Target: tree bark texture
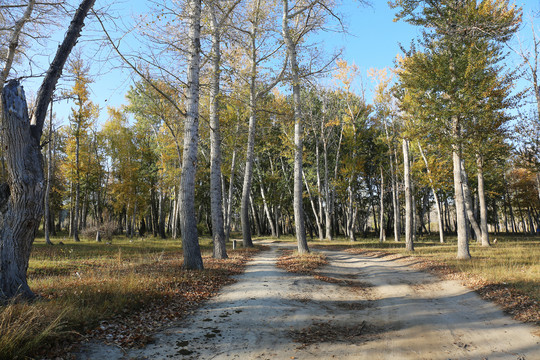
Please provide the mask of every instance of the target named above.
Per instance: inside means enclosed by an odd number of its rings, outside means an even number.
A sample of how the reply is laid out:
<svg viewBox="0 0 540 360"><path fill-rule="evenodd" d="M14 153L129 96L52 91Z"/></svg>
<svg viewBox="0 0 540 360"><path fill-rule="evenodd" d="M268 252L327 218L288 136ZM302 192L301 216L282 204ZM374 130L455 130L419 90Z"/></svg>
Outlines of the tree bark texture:
<svg viewBox="0 0 540 360"><path fill-rule="evenodd" d="M481 242L482 246L486 247L490 246L488 229L487 212L487 206L485 196L485 189L483 171L483 159L481 155L477 155L477 167L478 189L478 194L480 213Z"/></svg>
<svg viewBox="0 0 540 360"><path fill-rule="evenodd" d="M246 162L243 182L241 204L241 222L243 238L243 247L253 247L251 232L251 225L249 217L251 183L253 174L253 165L254 151L255 135L256 117L255 108L255 96L254 92L255 88L254 78L251 85L252 89L250 99L250 112L248 132L248 139L246 155Z"/></svg>
<svg viewBox="0 0 540 360"><path fill-rule="evenodd" d="M404 172L405 200L406 213L405 220L405 237L406 249L409 251L414 251L413 234L414 229L413 228L414 222L413 215L414 217L412 192L410 170L409 147L409 142L407 139L403 139Z"/></svg>
<svg viewBox="0 0 540 360"><path fill-rule="evenodd" d="M380 168L380 219L379 224L380 222L379 230L380 234L379 235L379 242L383 243L386 239L386 235L384 225L384 210L385 212L384 203L385 186L384 181L384 173L382 165Z"/></svg>
<svg viewBox="0 0 540 360"><path fill-rule="evenodd" d="M0 186L0 298L11 298L20 296L31 299L34 295L28 286L26 275L31 248L38 227L43 214L44 179L40 140L49 103L66 61L76 43L82 29L86 16L96 0L83 0L76 11L63 41L59 47L37 95L36 106L32 120L30 122L24 91L18 81L12 80L2 90L2 108L4 118L3 131L3 141L5 146L8 181Z"/></svg>
<svg viewBox="0 0 540 360"><path fill-rule="evenodd" d="M468 182L468 178L464 163L462 159L461 166L461 172L463 189L465 208L468 219L473 229L476 238L479 242L482 237L480 227L479 227L474 215L473 205L471 193L470 188Z"/></svg>
<svg viewBox="0 0 540 360"><path fill-rule="evenodd" d="M457 259L471 259L469 248L467 233L467 223L465 211L464 198L461 172L461 150L458 144L453 144L453 164L454 186L455 203L457 223L457 234L458 246Z"/></svg>
<svg viewBox="0 0 540 360"><path fill-rule="evenodd" d="M300 87L299 70L297 62L296 45L292 39L288 25L289 15L289 11L288 0L283 0L283 12L282 29L283 35L287 48L292 76L293 101L294 133L294 144L295 148L294 159L294 203L293 205L294 211L296 235L298 244L298 250L299 254L308 253L309 251L306 237L304 213L303 208L303 188L302 175L303 161L302 157L303 151L303 127L302 118L300 110Z"/></svg>
<svg viewBox="0 0 540 360"><path fill-rule="evenodd" d="M231 163L231 170L229 182L228 196L227 201L226 214L225 237L226 242L229 241L230 236L231 224L232 202L233 193L234 185L234 180L236 164L236 147L233 152Z"/></svg>
<svg viewBox="0 0 540 360"><path fill-rule="evenodd" d="M180 220L184 260L184 266L188 269L203 269L203 265L198 238L195 208L195 180L197 160L197 152L199 137L198 131L199 125L199 88L200 44L200 34L201 0L189 0L189 47L187 103L184 130L184 145L181 180L180 185Z"/></svg>
<svg viewBox="0 0 540 360"><path fill-rule="evenodd" d="M0 185L0 298L9 299L20 295L24 298L33 298L34 294L28 286L26 276L31 249L43 212L44 179L43 168L43 161L39 141L32 136L30 123L24 91L18 81L12 80L3 88L2 97L4 124L2 136L6 147L6 159L8 174L8 183Z"/></svg>
<svg viewBox="0 0 540 360"><path fill-rule="evenodd" d="M212 36L212 77L210 89L210 144L211 148L210 160L211 164L210 179L211 212L212 224L213 252L213 257L219 259L224 259L228 257L226 252L224 226L221 185L221 139L219 117L220 64L221 59L220 46L220 28L216 16L216 5L212 4L211 24Z"/></svg>

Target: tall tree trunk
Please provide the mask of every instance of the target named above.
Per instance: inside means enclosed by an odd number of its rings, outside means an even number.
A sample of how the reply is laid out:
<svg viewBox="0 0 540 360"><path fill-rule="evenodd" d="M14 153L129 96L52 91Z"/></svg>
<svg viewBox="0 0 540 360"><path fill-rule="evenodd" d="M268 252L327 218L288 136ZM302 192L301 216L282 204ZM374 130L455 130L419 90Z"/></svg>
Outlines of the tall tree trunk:
<svg viewBox="0 0 540 360"><path fill-rule="evenodd" d="M380 167L380 180L381 178L380 187L380 219L379 223L380 223L379 240L380 244L386 240L386 235L384 225L384 195L385 191L384 178L384 173L382 165Z"/></svg>
<svg viewBox="0 0 540 360"><path fill-rule="evenodd" d="M483 159L481 155L477 153L477 167L478 189L478 195L480 211L481 240L482 246L486 247L490 246L488 229L487 214L487 208L485 196L484 180L483 171Z"/></svg>
<svg viewBox="0 0 540 360"><path fill-rule="evenodd" d="M213 248L213 258L222 259L228 258L226 251L222 202L221 183L221 140L219 118L219 99L220 77L220 63L221 59L220 46L221 37L220 32L220 26L218 25L216 4L212 3L211 23L212 37L212 78L210 90L210 143L211 149L210 160L211 164L210 185L211 209Z"/></svg>
<svg viewBox="0 0 540 360"><path fill-rule="evenodd" d="M79 213L80 191L80 157L79 159L80 151L80 121L78 121L76 131L76 148L75 153L76 159L76 165L75 169L76 171L75 194L75 203L73 221L73 237L74 241L78 242L80 241L78 233L79 233Z"/></svg>
<svg viewBox="0 0 540 360"><path fill-rule="evenodd" d="M231 166L231 172L229 182L228 196L226 214L226 222L225 231L226 241L228 241L230 237L231 224L232 202L233 193L234 185L233 186L234 179L236 160L236 147L233 151Z"/></svg>
<svg viewBox="0 0 540 360"><path fill-rule="evenodd" d="M404 138L403 141L404 170L405 199L406 212L405 221L405 235L406 249L409 251L414 251L413 233L414 229L413 228L414 222L413 217L414 215L412 199L410 168L409 149L409 141Z"/></svg>
<svg viewBox="0 0 540 360"><path fill-rule="evenodd" d="M319 139L316 139L316 170L317 188L318 194L317 194L319 227L320 225L321 229L319 235L319 239L323 241L324 235L322 230L323 224L323 200L322 196L323 192L321 179L320 168L320 143Z"/></svg>
<svg viewBox="0 0 540 360"><path fill-rule="evenodd" d="M188 269L204 269L198 240L197 223L195 212L195 180L197 159L199 116L199 88L200 40L201 0L189 0L188 6L189 22L189 47L187 103L187 107L184 129L184 146L180 187L180 201L181 205L180 218L184 259L184 266Z"/></svg>
<svg viewBox="0 0 540 360"><path fill-rule="evenodd" d="M473 205L470 188L468 182L468 178L464 164L462 159L461 168L461 172L463 189L465 208L468 219L474 231L476 238L479 242L482 237L481 231L475 218L474 214Z"/></svg>
<svg viewBox="0 0 540 360"><path fill-rule="evenodd" d="M45 192L44 217L44 230L45 240L47 245L53 245L50 239L50 229L51 225L50 208L50 192L52 176L52 134L53 128L52 124L53 118L53 101L51 101L50 113L49 122L49 133L47 147L47 179Z"/></svg>
<svg viewBox="0 0 540 360"><path fill-rule="evenodd" d="M328 157L328 152L326 140L323 144L324 155L324 192L325 200L324 198L325 204L324 208L325 214L325 236L326 240L332 240L332 229L331 224L332 226L331 211L331 198L329 182Z"/></svg>
<svg viewBox="0 0 540 360"><path fill-rule="evenodd" d="M8 173L8 182L0 185L0 297L4 299L21 295L27 299L35 296L28 286L26 276L31 247L43 213L43 203L44 181L41 150L39 140L32 136L26 101L24 91L17 81L12 80L4 88L2 93L3 123L2 136L9 151L5 153Z"/></svg>
<svg viewBox="0 0 540 360"><path fill-rule="evenodd" d="M165 213L163 204L164 202L164 195L161 191L159 194L158 211L159 218L158 223L158 229L159 235L162 239L166 239L165 224Z"/></svg>
<svg viewBox="0 0 540 360"><path fill-rule="evenodd" d="M459 144L453 144L453 163L454 185L455 202L457 223L457 230L458 246L457 259L470 259L469 247L467 235L467 224L465 210L461 166L461 149Z"/></svg>
<svg viewBox="0 0 540 360"><path fill-rule="evenodd" d="M0 298L12 298L19 295L31 299L34 295L28 286L26 275L31 248L40 220L43 215L43 183L44 179L40 143L44 122L51 97L66 60L80 35L86 16L96 0L83 0L75 13L72 21L37 94L36 105L32 120L30 122L24 91L17 81L11 81L2 89L3 143L10 150L6 154L6 159L8 174L7 184L0 184Z"/></svg>
<svg viewBox="0 0 540 360"><path fill-rule="evenodd" d="M309 249L306 238L304 212L303 207L303 186L302 177L303 161L302 157L303 151L303 122L300 110L300 85L299 70L297 62L296 44L294 43L290 32L288 23L289 19L289 4L288 0L282 0L283 6L282 33L287 49L292 77L293 103L294 133L294 144L295 148L294 157L294 201L293 205L295 222L296 236L298 244L298 254L308 253Z"/></svg>
<svg viewBox="0 0 540 360"><path fill-rule="evenodd" d="M401 227L400 226L400 215L399 192L397 180L397 176L396 172L394 168L393 160L394 159L390 158L390 164L392 187L392 195L394 226L394 238L395 242L399 242L400 240Z"/></svg>

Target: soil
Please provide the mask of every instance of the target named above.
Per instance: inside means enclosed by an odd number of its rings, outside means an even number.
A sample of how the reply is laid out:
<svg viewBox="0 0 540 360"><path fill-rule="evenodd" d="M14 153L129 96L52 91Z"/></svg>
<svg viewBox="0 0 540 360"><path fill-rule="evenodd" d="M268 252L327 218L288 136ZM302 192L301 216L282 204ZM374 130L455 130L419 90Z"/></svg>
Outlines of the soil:
<svg viewBox="0 0 540 360"><path fill-rule="evenodd" d="M76 357L80 359L330 359L493 359L540 360L540 338L534 334L539 328L512 320L492 303L483 300L474 292L454 280L443 280L433 275L417 270L400 261L338 251L324 251L330 263L315 276L289 273L275 266L281 250L292 246L268 242L270 249L255 256L237 282L227 286L215 297L180 323L166 325L163 330L153 335L154 342L141 349L123 349L99 343L87 343Z"/></svg>

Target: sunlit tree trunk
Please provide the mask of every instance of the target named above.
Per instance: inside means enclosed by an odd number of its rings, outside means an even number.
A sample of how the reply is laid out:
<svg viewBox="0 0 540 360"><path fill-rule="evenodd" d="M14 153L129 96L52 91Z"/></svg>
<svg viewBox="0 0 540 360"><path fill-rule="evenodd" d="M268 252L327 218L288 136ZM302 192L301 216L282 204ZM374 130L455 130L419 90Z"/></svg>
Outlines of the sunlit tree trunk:
<svg viewBox="0 0 540 360"><path fill-rule="evenodd" d="M188 269L204 269L198 240L197 223L195 208L195 181L199 135L198 131L199 123L199 88L200 44L200 34L201 0L190 0L188 4L189 23L188 78L186 116L184 128L184 146L180 187L180 220L184 258L184 266Z"/></svg>
<svg viewBox="0 0 540 360"><path fill-rule="evenodd" d="M250 77L249 84L250 88L249 109L249 117L248 134L246 154L246 163L244 173L244 178L242 190L241 207L241 221L244 247L253 247L251 232L251 226L249 218L250 199L250 195L253 172L254 151L255 139L257 90L256 88L257 66L257 52L256 39L258 31L257 23L253 21L251 31L250 46ZM257 0L253 5L255 12L260 4Z"/></svg>
<svg viewBox="0 0 540 360"><path fill-rule="evenodd" d="M485 196L484 178L483 171L483 160L482 156L478 154L477 157L477 167L478 189L478 195L480 211L481 240L481 244L486 247L490 246L488 229L487 214L487 208Z"/></svg>
<svg viewBox="0 0 540 360"><path fill-rule="evenodd" d="M467 225L464 200L461 165L461 148L459 143L455 143L452 149L453 163L454 185L455 205L456 209L457 229L458 246L457 259L470 259L469 247L467 235ZM459 140L459 131L457 119L454 119L454 139L455 141Z"/></svg>
<svg viewBox="0 0 540 360"><path fill-rule="evenodd" d="M385 192L384 173L383 168L381 165L380 170L380 219L379 224L380 222L379 231L379 242L382 242L381 243L386 240L386 236L384 224L384 213L385 209L384 204L384 196Z"/></svg>
<svg viewBox="0 0 540 360"><path fill-rule="evenodd" d="M306 236L303 203L303 186L302 177L303 161L302 157L303 151L303 123L300 108L300 83L299 70L297 62L296 46L291 36L288 23L289 19L289 4L288 0L282 0L283 6L282 33L286 45L290 63L290 68L292 76L293 104L294 132L294 204L293 203L294 213L296 234L298 245L298 252L301 254L309 252Z"/></svg>
<svg viewBox="0 0 540 360"><path fill-rule="evenodd" d="M211 211L212 224L213 250L213 257L219 259L224 259L228 257L226 252L221 187L221 140L219 118L219 108L220 68L221 54L220 45L221 39L220 28L216 15L216 5L212 3L211 25L212 37L212 77L210 89L210 142L211 149L210 160L211 164L210 183Z"/></svg>
<svg viewBox="0 0 540 360"><path fill-rule="evenodd" d="M328 152L327 143L326 140L323 144L324 155L324 196L325 196L324 200L325 204L324 208L325 216L325 236L326 240L332 240L332 231L331 224L332 226L331 211L331 198L329 182L328 157Z"/></svg>
<svg viewBox="0 0 540 360"><path fill-rule="evenodd" d="M414 251L413 234L414 229L413 228L414 224L413 217L414 215L412 199L412 194L410 170L409 147L409 142L407 139L403 139L404 172L405 200L406 211L405 222L405 235L406 249L409 251Z"/></svg>
<svg viewBox="0 0 540 360"><path fill-rule="evenodd" d="M45 193L44 202L44 230L45 240L47 245L52 245L50 238L51 217L50 214L50 194L52 175L52 134L53 128L52 124L53 118L53 102L51 101L50 113L49 122L49 130L47 146L47 179Z"/></svg>
<svg viewBox="0 0 540 360"><path fill-rule="evenodd" d="M232 157L231 166L231 170L229 182L228 197L227 202L226 215L225 234L225 238L227 242L230 237L231 222L232 204L233 193L234 185L233 186L236 163L236 149L234 149Z"/></svg>

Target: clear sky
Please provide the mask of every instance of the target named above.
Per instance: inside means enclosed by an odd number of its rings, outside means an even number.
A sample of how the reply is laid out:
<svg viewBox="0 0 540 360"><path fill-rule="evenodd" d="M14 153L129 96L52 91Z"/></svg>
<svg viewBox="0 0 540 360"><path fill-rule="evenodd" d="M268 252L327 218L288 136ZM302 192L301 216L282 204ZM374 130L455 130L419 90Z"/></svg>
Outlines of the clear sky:
<svg viewBox="0 0 540 360"><path fill-rule="evenodd" d="M322 34L317 37L324 48L330 52L336 49L343 49L343 58L349 63L354 63L360 68L367 91L367 100L370 101L370 91L371 83L367 76L367 70L371 68L393 67L395 56L400 53L399 42L407 48L413 38L419 36L420 30L403 22L393 22L395 11L389 8L386 0L372 0L372 6L360 6L357 1L344 0L340 10L348 27L348 34L330 33ZM98 63L92 66L94 82L91 86L91 100L102 108L100 119L102 121L107 118L106 106L119 106L125 102L124 96L131 82L129 72L116 69L110 69L108 64ZM120 12L126 18L143 11L147 3L143 0L133 0L115 3L114 10ZM540 0L515 1L524 8L524 20L528 21L531 11L540 11ZM62 102L54 106L59 122L66 123L72 105L67 102ZM36 92L39 84L36 80L25 83L26 92ZM526 43L527 35L530 31L527 27L519 37ZM518 61L510 58L508 66L516 66ZM84 37L79 46L85 49ZM540 26L540 18L535 20ZM517 86L525 86L524 82Z"/></svg>

